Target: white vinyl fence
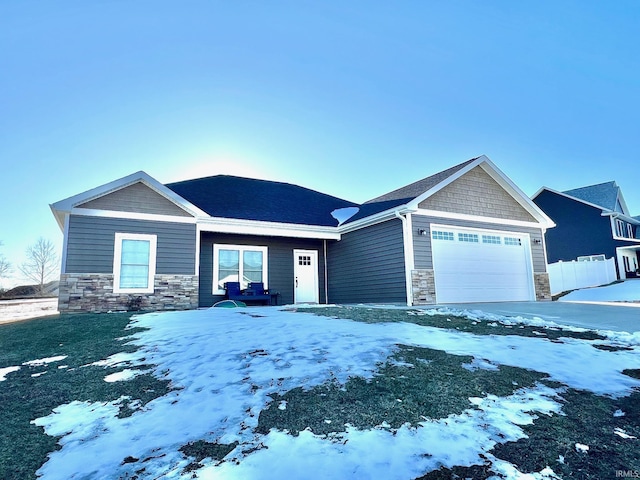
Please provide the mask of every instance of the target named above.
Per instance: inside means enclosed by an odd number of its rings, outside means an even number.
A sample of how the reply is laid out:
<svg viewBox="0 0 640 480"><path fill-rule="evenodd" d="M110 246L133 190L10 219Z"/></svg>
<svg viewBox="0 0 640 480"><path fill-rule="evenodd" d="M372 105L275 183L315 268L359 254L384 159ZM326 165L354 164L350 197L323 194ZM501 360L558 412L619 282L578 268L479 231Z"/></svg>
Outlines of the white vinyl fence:
<svg viewBox="0 0 640 480"><path fill-rule="evenodd" d="M608 284L617 280L615 263L613 257L602 261L582 261L558 262L547 266L549 275L551 294L554 295L566 291L582 288L599 286Z"/></svg>

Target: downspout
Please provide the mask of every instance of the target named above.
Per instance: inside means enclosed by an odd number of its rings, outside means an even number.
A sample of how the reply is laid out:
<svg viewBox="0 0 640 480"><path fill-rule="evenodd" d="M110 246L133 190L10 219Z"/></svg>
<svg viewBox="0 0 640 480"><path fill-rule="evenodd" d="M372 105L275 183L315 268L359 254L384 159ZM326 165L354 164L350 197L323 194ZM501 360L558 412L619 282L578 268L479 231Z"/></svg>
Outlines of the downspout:
<svg viewBox="0 0 640 480"><path fill-rule="evenodd" d="M403 245L405 269L405 278L406 300L407 306L412 306L413 302L411 272L413 268L413 262L411 262L409 256L413 249L408 247L408 244L411 240L411 233L408 219L404 216L400 214L398 210L394 210L395 217L401 220L403 229Z"/></svg>
<svg viewBox="0 0 640 480"><path fill-rule="evenodd" d="M325 300L325 304L328 304L328 277L327 256L327 240L325 239L323 240L324 256L324 272Z"/></svg>

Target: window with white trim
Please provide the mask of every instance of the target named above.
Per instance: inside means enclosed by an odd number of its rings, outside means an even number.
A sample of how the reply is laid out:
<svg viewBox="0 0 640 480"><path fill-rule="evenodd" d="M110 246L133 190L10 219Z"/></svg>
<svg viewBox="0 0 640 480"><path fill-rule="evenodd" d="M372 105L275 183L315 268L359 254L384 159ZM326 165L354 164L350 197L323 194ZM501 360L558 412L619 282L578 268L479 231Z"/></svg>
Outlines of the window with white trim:
<svg viewBox="0 0 640 480"><path fill-rule="evenodd" d="M247 288L250 282L261 282L265 284L265 288L267 288L268 268L267 253L269 248L261 246L239 245L214 244L213 267L213 294L221 294L225 293L225 283L230 282L240 282L240 288L243 289Z"/></svg>
<svg viewBox="0 0 640 480"><path fill-rule="evenodd" d="M505 245L514 246L521 246L522 244L521 239L516 237L504 237L504 243Z"/></svg>
<svg viewBox="0 0 640 480"><path fill-rule="evenodd" d="M577 259L578 262L593 261L605 261L605 255L603 254L598 254L598 255L578 256Z"/></svg>
<svg viewBox="0 0 640 480"><path fill-rule="evenodd" d="M616 235L619 237L624 237L625 235L625 224L622 220L616 219L615 224L616 222Z"/></svg>
<svg viewBox="0 0 640 480"><path fill-rule="evenodd" d="M156 269L157 235L124 233L116 232L115 236L114 253L114 280L113 293L154 293L154 278Z"/></svg>
<svg viewBox="0 0 640 480"><path fill-rule="evenodd" d="M633 232L633 228L632 224L628 223L627 224L627 238L634 238Z"/></svg>

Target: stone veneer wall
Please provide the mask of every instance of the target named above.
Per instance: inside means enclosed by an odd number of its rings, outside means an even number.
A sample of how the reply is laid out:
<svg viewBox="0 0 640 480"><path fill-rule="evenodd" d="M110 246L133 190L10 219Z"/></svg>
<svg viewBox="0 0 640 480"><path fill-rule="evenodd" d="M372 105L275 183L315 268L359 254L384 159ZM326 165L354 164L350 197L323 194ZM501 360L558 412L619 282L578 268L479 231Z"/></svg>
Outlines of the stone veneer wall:
<svg viewBox="0 0 640 480"><path fill-rule="evenodd" d="M94 313L137 310L144 311L175 310L194 309L198 307L198 288L199 278L195 275L155 275L154 292L146 294L113 294L113 274L62 274L60 278L58 309L62 313ZM137 298L141 298L138 305Z"/></svg>
<svg viewBox="0 0 640 480"><path fill-rule="evenodd" d="M435 282L434 271L431 269L420 269L418 270L412 270L411 274L412 276L412 293L413 305L420 305L435 304Z"/></svg>
<svg viewBox="0 0 640 480"><path fill-rule="evenodd" d="M537 301L552 300L550 289L550 284L549 277L548 273L534 273L534 282L536 298Z"/></svg>

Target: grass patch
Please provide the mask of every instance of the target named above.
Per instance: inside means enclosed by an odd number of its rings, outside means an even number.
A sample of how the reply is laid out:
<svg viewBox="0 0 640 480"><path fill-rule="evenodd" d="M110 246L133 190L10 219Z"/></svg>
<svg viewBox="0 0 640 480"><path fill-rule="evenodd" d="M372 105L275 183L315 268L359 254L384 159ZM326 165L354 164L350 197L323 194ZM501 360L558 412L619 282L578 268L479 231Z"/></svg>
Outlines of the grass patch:
<svg viewBox="0 0 640 480"><path fill-rule="evenodd" d="M640 471L640 463L638 441L640 437L640 392L618 399L597 396L586 392L570 389L561 395L564 399L563 410L564 415L544 416L536 420L535 424L523 427L528 437L515 442L497 445L493 453L498 457L509 461L514 464L524 473L537 472L549 465L561 478L577 478L587 480L598 480L606 478L615 478L618 470L629 470ZM581 452L576 449L576 443L590 446L588 452ZM616 429L621 432L638 438L624 438L615 433ZM625 415L613 415L619 411Z"/></svg>
<svg viewBox="0 0 640 480"><path fill-rule="evenodd" d="M3 417L0 423L0 479L33 479L37 470L46 460L47 454L58 449L57 439L44 434L43 429L29 423L34 419L50 414L53 408L72 401L107 402L125 395L140 400L142 405L168 392L168 382L159 380L148 374L138 376L129 381L108 383L103 380L106 375L123 369L85 366L119 352L136 350L134 346L124 345L128 339L121 338L135 333L138 329L125 330L132 314L89 314L84 315L64 315L14 323L0 326L0 368L20 365L21 369L6 376L6 380L0 383L0 403L3 409ZM40 366L22 366L26 361L62 355L68 356L64 360ZM122 416L134 412L123 407Z"/></svg>
<svg viewBox="0 0 640 480"><path fill-rule="evenodd" d="M274 398L274 402L261 414L258 429L265 434L270 428L287 429L294 435L307 428L322 435L345 431L344 423L363 429L371 428L384 422L394 429L407 422L414 424L429 418L442 418L471 407L468 397L492 394L502 396L511 395L517 388L530 386L539 381L561 392L562 415L540 415L533 424L522 427L529 438L497 445L489 452L495 457L513 464L523 473L536 473L549 466L562 478L592 480L615 477L618 471L640 471L638 452L640 437L640 393L637 389L631 395L616 399L573 389L565 389L561 383L548 381L543 374L519 368L501 366L496 370L467 370L460 367L472 358L452 355L442 351L402 346L371 382L358 378L349 380L345 386L323 385L307 391L296 389ZM595 332L571 332L562 329L501 324L446 315L412 315L406 310L341 307L321 307L299 310L319 315L371 323L404 321L421 325L462 331L479 335L515 335L547 338L556 342L565 336L589 341L606 339ZM419 480L436 480L470 478L478 480L496 477L489 460L481 465L444 467L425 474ZM595 348L613 352L633 349L593 344ZM621 373L640 379L640 369L627 369ZM576 444L590 445L588 452L577 451ZM280 409L282 402L286 402L286 409ZM402 366L403 361L413 366Z"/></svg>
<svg viewBox="0 0 640 480"><path fill-rule="evenodd" d="M407 423L415 425L426 420L444 418L451 414L459 414L472 406L468 398L489 395L506 396L523 387L530 387L544 379L546 375L528 370L505 366L489 370L470 367L473 357L449 354L442 351L425 348L400 346L398 350L370 381L360 377L351 378L343 387L335 384L326 384L307 390L296 388L283 395L274 395L271 405L261 412L256 433L267 434L271 428L286 430L295 435L307 428L319 435L345 431L348 424L361 429L368 429L384 424L396 429Z"/></svg>
<svg viewBox="0 0 640 480"><path fill-rule="evenodd" d="M563 408L562 415L539 415L534 424L522 426L528 437L518 441L496 445L489 453L514 465L524 473L539 472L548 465L563 478L588 479L615 478L617 471L640 471L637 452L640 439L640 390L624 398L615 399L566 388L557 382L550 382L546 374L516 367L493 365L467 355L454 355L435 349L398 345L395 351L370 380L354 376L343 385L328 383L309 389L297 388L280 395L272 395L273 400L260 414L255 434L267 434L271 429L288 430L293 436L306 429L318 435L330 435L346 431L346 424L363 430L381 426L391 429L457 414L474 407L468 398L492 395L505 398L521 388L530 388L541 382L559 391ZM135 350L126 337L139 330L125 328L130 321L130 314L62 316L0 326L0 368L20 365L21 369L6 376L7 380L0 383L0 404L3 408L3 420L0 424L0 479L34 479L36 470L46 461L47 454L57 449L57 439L44 434L43 429L30 423L33 419L50 414L53 408L72 401L106 402L128 395L132 402L123 401L120 416L130 415L140 406L169 392L168 382L158 380L147 373L125 382L106 383L103 377L124 368L107 368L87 365L119 352ZM570 336L590 341L604 338L593 332L569 332L562 329L503 324L446 315L425 316L421 310L319 307L300 311L372 323L401 321L481 335L519 335L561 342L561 338ZM220 444L199 440L180 447L180 452L193 460L184 468L183 473L196 472L207 459L220 462L239 444ZM441 468L422 476L423 480L463 478L485 479L495 475L488 460L482 465ZM67 354L63 361L40 366L23 366L25 361ZM145 477L144 459L125 457L121 465L141 462L132 479ZM609 352L629 350L623 346L593 345ZM623 370L629 377L640 378L640 369ZM576 442L590 446L586 453L576 450ZM260 355L266 351L258 349L248 354Z"/></svg>
<svg viewBox="0 0 640 480"><path fill-rule="evenodd" d="M384 323L407 322L419 325L460 331L480 335L514 335L527 337L544 338L555 341L561 338L573 338L587 340L607 340L604 336L592 331L577 332L554 327L520 325L520 324L506 325L495 321L470 319L466 317L442 314L428 315L422 309L393 309L358 307L341 307L317 307L298 309L299 313L307 313L334 318L347 319L367 323Z"/></svg>
<svg viewBox="0 0 640 480"><path fill-rule="evenodd" d="M633 378L640 379L640 369L626 369L622 371L622 373Z"/></svg>
<svg viewBox="0 0 640 480"><path fill-rule="evenodd" d="M184 468L184 471L187 472L199 469L203 465L199 465L199 463L206 458L210 458L215 461L220 461L233 450L238 446L238 441L231 444L221 444L208 442L200 440L183 446L178 450L188 457L194 457L195 460Z"/></svg>

